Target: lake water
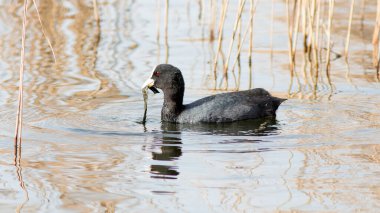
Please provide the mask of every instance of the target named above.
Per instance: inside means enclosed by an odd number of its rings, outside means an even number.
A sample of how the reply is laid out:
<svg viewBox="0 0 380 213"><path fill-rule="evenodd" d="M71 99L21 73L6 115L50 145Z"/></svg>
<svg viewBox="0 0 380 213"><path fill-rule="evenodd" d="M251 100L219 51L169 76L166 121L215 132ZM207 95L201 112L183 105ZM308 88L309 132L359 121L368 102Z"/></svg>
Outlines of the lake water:
<svg viewBox="0 0 380 213"><path fill-rule="evenodd" d="M22 5L18 2L0 1L0 117L0 206L3 212L252 212L298 211L355 212L376 212L380 207L380 85L372 64L372 35L376 11L375 1L367 1L363 8L360 0L356 2L349 61L334 56L342 53L347 26L349 1L337 0L333 26L333 58L331 70L332 87L322 75L320 85L314 94L309 78L302 78L301 53L297 62L300 82L290 80L287 39L286 8L285 1L275 1L272 18L272 1L260 1L256 10L254 36L253 73L250 83L248 60L248 43L242 48L240 90L256 87L265 88L276 96L289 99L280 106L276 118L219 125L177 125L161 123L160 114L163 99L162 94L149 95L147 124L142 125L143 100L140 88L156 64L168 62L180 68L186 81L185 104L221 90L214 90L212 66L217 41L209 42L210 1L169 1L167 32L165 28L165 2L148 0L130 1L103 0L98 2L100 25L94 20L92 2L56 1L40 1L39 7L47 35L51 38L57 59L55 63L41 29L34 7L30 6L26 39L26 58L23 138L19 156L20 165L15 165L14 129L16 116L22 18ZM227 15L223 51L227 51L237 6L232 0ZM243 12L243 31L246 26L249 10ZM235 79L230 77L229 90L235 90Z"/></svg>

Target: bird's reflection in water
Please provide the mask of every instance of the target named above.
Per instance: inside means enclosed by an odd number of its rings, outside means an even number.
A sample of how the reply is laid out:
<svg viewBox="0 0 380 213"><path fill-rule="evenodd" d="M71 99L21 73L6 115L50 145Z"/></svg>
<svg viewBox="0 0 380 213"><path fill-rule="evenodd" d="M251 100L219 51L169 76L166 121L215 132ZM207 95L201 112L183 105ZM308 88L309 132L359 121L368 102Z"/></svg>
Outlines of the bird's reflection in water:
<svg viewBox="0 0 380 213"><path fill-rule="evenodd" d="M278 134L280 129L277 121L275 117L268 117L260 119L247 120L229 123L213 123L191 124L175 124L176 131L187 132L196 132L200 134L215 135L224 136L222 135L235 136L261 136L274 135ZM170 125L175 125L173 124L167 124Z"/></svg>
<svg viewBox="0 0 380 213"><path fill-rule="evenodd" d="M155 148L159 148L159 151L152 151L152 159L158 164L151 165L150 169L152 178L171 179L176 179L179 174L179 169L177 166L173 166L182 154L181 132L195 132L201 135L217 135L221 136L225 135L234 136L261 136L274 135L279 133L279 125L274 117L269 117L267 118L259 119L235 122L231 123L213 124L176 124L163 122L161 126L162 134L155 138L154 145L155 143ZM252 140L247 139L235 138L235 140L244 140L257 142L261 140L256 139ZM229 140L234 140L234 139L229 138Z"/></svg>
<svg viewBox="0 0 380 213"><path fill-rule="evenodd" d="M165 165L151 165L151 171L152 175L151 176L152 178L167 179L178 179L175 177L179 175L179 173L176 167L173 167Z"/></svg>
<svg viewBox="0 0 380 213"><path fill-rule="evenodd" d="M163 138L155 138L155 146L159 147L160 151L158 152L152 151L152 159L158 162L160 161L160 164L151 165L151 170L152 178L171 179L175 179L179 174L177 166L169 165L163 165L162 162L166 162L170 161L173 162L177 161L182 154L181 142L181 138L180 133L175 125L170 125L162 124L162 135L159 135Z"/></svg>

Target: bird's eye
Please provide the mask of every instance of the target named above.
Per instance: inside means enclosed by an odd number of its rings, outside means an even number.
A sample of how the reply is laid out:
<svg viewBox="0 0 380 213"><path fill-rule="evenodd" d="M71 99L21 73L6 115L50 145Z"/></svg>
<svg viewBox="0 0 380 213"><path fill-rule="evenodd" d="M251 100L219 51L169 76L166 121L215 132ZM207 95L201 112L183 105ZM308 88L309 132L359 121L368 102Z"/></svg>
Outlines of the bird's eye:
<svg viewBox="0 0 380 213"><path fill-rule="evenodd" d="M153 73L153 75L159 77L160 76L160 72L157 71Z"/></svg>

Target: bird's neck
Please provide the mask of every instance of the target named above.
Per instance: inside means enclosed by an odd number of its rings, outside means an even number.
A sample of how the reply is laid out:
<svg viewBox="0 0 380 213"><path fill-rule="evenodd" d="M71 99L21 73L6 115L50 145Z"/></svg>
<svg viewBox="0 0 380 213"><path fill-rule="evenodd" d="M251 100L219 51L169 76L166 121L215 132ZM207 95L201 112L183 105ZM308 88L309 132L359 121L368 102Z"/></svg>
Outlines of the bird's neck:
<svg viewBox="0 0 380 213"><path fill-rule="evenodd" d="M174 122L176 121L177 117L181 112L183 109L183 99L184 91L182 90L178 91L178 90L169 89L169 90L164 91L164 101L162 110L161 114L162 118L163 121Z"/></svg>

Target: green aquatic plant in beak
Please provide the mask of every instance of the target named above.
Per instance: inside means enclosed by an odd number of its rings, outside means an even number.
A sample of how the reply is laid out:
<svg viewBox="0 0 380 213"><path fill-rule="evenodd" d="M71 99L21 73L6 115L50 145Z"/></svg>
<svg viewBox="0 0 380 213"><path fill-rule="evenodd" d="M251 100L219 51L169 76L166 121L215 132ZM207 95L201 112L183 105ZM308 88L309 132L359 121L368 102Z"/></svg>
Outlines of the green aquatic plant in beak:
<svg viewBox="0 0 380 213"><path fill-rule="evenodd" d="M153 76L151 74L150 78L145 81L142 87L142 91L144 100L144 113L142 123L145 124L146 122L147 109L148 93L148 89L149 89L155 94L159 93L159 91L154 86L154 81L151 77ZM154 72L154 69L153 70Z"/></svg>

